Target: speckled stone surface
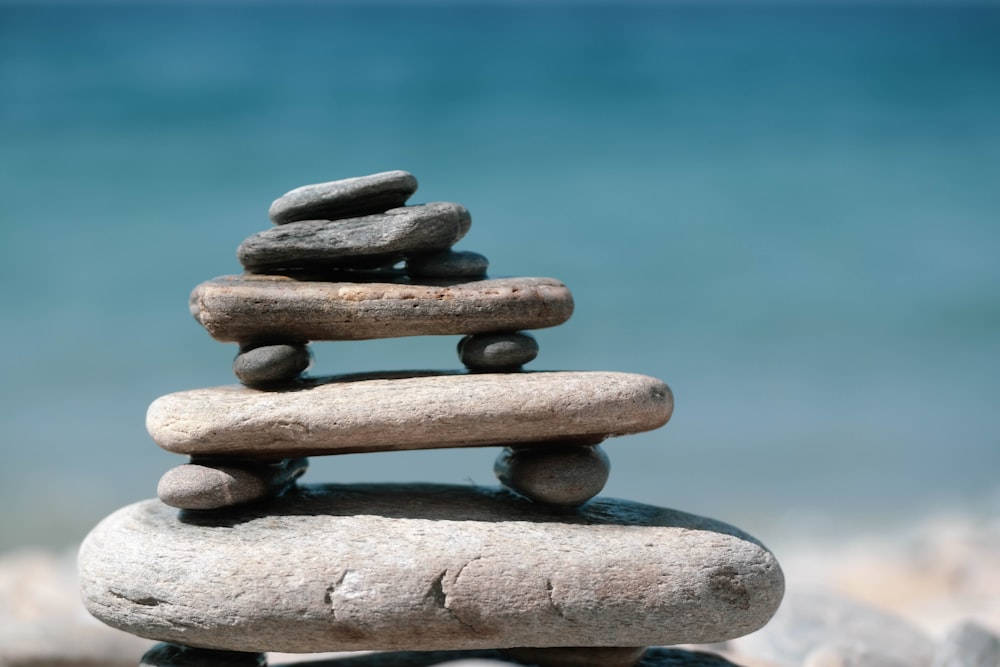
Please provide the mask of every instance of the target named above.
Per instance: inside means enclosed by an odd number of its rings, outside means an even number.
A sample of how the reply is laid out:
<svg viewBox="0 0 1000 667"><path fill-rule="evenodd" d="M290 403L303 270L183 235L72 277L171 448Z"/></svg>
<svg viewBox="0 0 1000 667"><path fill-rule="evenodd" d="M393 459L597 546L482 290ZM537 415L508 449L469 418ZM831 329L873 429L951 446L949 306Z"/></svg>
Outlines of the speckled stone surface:
<svg viewBox="0 0 1000 667"><path fill-rule="evenodd" d="M227 342L248 342L259 340L299 341L360 340L425 335L460 335L508 330L535 329L557 326L570 319L573 309L572 295L564 284L551 278L528 277L462 282L446 285L421 285L382 282L370 283L299 280L284 276L241 275L220 277L203 283L193 290L190 300L190 312L216 340Z"/></svg>
<svg viewBox="0 0 1000 667"><path fill-rule="evenodd" d="M597 498L575 512L553 511L498 489L440 485L309 486L258 505L190 516L152 499L123 508L100 523L82 543L79 560L83 598L89 611L105 623L144 637L205 648L248 651L317 652L327 650L399 649L416 650L573 646L631 646L718 642L754 631L771 618L783 594L783 575L771 552L737 529L711 519L628 501Z"/></svg>
<svg viewBox="0 0 1000 667"><path fill-rule="evenodd" d="M376 451L541 443L564 440L597 443L607 437L652 430L665 424L672 413L673 399L668 385L652 377L630 373L557 371L507 374L458 374L422 373L337 376L300 384L300 389L261 391L235 385L179 392L157 398L147 410L146 427L155 442L168 451L195 456L257 457L271 460L303 456Z"/></svg>
<svg viewBox="0 0 1000 667"><path fill-rule="evenodd" d="M320 267L327 268L373 267L392 263L411 254L447 249L466 234L471 224L470 212L458 203L436 202L417 206L395 208L379 214L338 220L303 220L274 227L250 236L241 243L237 251L238 260L249 271L264 273L271 271Z"/></svg>
<svg viewBox="0 0 1000 667"><path fill-rule="evenodd" d="M413 175L405 171L397 170L298 187L284 194L272 203L269 210L269 218L277 225L309 219L333 220L382 212L403 205L417 189L417 181Z"/></svg>

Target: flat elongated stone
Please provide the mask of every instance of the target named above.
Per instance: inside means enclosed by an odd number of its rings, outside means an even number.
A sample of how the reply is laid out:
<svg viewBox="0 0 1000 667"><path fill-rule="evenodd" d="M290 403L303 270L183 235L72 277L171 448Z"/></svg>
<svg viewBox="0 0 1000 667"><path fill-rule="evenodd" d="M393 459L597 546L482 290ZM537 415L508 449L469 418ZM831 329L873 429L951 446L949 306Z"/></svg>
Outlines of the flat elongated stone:
<svg viewBox="0 0 1000 667"><path fill-rule="evenodd" d="M564 283L548 278L511 278L479 281L440 286L382 283L328 282L299 281L288 276L223 276L201 284L192 291L190 302L191 313L215 339L225 342L245 342L257 340L305 341L374 339L422 335L457 335L507 330L536 329L556 326L568 320L573 310L572 296Z"/></svg>
<svg viewBox="0 0 1000 667"><path fill-rule="evenodd" d="M372 267L390 263L409 254L447 249L465 235L471 225L471 218L464 206L452 203L437 202L416 206L395 208L375 215L337 220L304 220L286 224L260 232L243 240L237 251L237 257L245 268L253 272L320 267Z"/></svg>
<svg viewBox="0 0 1000 667"><path fill-rule="evenodd" d="M260 457L270 459L357 452L499 445L574 440L595 443L607 437L651 430L663 425L671 416L673 401L669 387L658 379L636 374L608 372L549 372L506 374L427 374L420 375L338 376L321 380L318 384L302 383L299 390L261 391L235 385L179 392L158 398L148 408L146 424L151 437L163 448L176 453L200 456Z"/></svg>
<svg viewBox="0 0 1000 667"><path fill-rule="evenodd" d="M79 560L83 598L90 612L105 623L143 637L205 648L247 651L311 652L362 649L456 649L567 646L632 646L723 641L759 629L775 611L783 594L783 576L772 554L755 540L725 523L629 501L597 499L576 512L553 512L499 490L445 485L312 486L247 509L184 517L155 499L131 505L106 518L82 543Z"/></svg>
<svg viewBox="0 0 1000 667"><path fill-rule="evenodd" d="M402 205L417 190L417 182L414 176L406 171L397 170L298 187L284 194L272 203L269 210L269 216L274 223L279 225L297 221L314 219L333 220L382 212Z"/></svg>

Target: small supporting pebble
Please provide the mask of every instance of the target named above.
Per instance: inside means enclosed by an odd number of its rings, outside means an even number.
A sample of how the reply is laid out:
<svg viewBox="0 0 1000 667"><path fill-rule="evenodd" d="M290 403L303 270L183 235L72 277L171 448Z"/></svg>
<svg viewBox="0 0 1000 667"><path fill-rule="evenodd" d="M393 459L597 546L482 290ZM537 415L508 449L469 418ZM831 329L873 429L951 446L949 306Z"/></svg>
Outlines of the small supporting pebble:
<svg viewBox="0 0 1000 667"><path fill-rule="evenodd" d="M492 371L515 370L535 359L539 350L537 342L529 333L492 333L467 335L458 342L458 355L463 364L472 371Z"/></svg>
<svg viewBox="0 0 1000 667"><path fill-rule="evenodd" d="M495 461L494 470L496 476L502 484L534 501L548 504L573 507L581 505L600 493L608 479L610 470L610 462L604 450L598 445L571 445L566 444L543 447L509 447L502 450Z"/></svg>
<svg viewBox="0 0 1000 667"><path fill-rule="evenodd" d="M169 643L161 643L156 645L144 654L140 661L140 667L267 667L267 661L265 653L231 651L195 648Z"/></svg>
<svg viewBox="0 0 1000 667"><path fill-rule="evenodd" d="M306 185L292 190L275 200L269 210L269 216L275 224L284 224L296 221L313 219L332 220L378 213L403 205L417 189L417 181L410 173L398 170L316 184Z"/></svg>
<svg viewBox="0 0 1000 667"><path fill-rule="evenodd" d="M202 459L173 468L161 477L157 490L160 500L171 507L188 510L209 510L252 502L277 494L291 485L305 472L308 466L308 458L297 458L271 463L259 463L239 461L212 463Z"/></svg>
<svg viewBox="0 0 1000 667"><path fill-rule="evenodd" d="M305 344L283 344L263 345L245 344L240 346L240 351L233 363L233 372L242 384L252 387L259 387L286 382L295 379L308 368L311 362L311 352Z"/></svg>
<svg viewBox="0 0 1000 667"><path fill-rule="evenodd" d="M416 278L473 278L485 276L489 263L487 258L481 254L469 251L455 251L448 250L440 252L409 257L406 263L406 273L410 276Z"/></svg>
<svg viewBox="0 0 1000 667"><path fill-rule="evenodd" d="M632 667L641 660L646 651L646 647L555 647L553 648L512 648L503 650L502 653L522 664L543 667L591 667L599 665L601 667Z"/></svg>

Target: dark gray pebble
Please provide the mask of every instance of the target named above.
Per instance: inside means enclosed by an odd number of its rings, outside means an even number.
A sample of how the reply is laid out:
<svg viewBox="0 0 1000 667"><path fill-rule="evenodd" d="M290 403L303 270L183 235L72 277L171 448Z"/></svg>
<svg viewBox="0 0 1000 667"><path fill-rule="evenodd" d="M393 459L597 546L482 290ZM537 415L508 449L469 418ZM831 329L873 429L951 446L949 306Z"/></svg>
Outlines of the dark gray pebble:
<svg viewBox="0 0 1000 667"><path fill-rule="evenodd" d="M157 489L158 496L163 503L175 508L189 510L211 510L243 504L274 496L294 484L296 480L304 474L308 466L308 458L284 459L275 463L244 461L217 461L206 459L198 459L170 470L161 477Z"/></svg>
<svg viewBox="0 0 1000 667"><path fill-rule="evenodd" d="M296 378L308 368L311 362L310 349L304 344L275 344L258 346L244 345L233 362L233 372L242 384L253 387L260 387L289 381Z"/></svg>
<svg viewBox="0 0 1000 667"><path fill-rule="evenodd" d="M140 660L140 667L266 667L267 662L265 653L240 652L195 648L169 643L160 643L145 653Z"/></svg>
<svg viewBox="0 0 1000 667"><path fill-rule="evenodd" d="M534 337L528 333L496 333L467 335L461 339L458 345L458 354L462 363L471 370L485 371L514 370L535 359L539 351L539 347Z"/></svg>
<svg viewBox="0 0 1000 667"><path fill-rule="evenodd" d="M379 214L336 220L304 220L289 223L260 232L243 240L237 251L238 259L247 271L259 273L305 269L318 270L361 268L366 269L388 266L412 254L444 250L449 248L466 234L471 224L471 216L465 207L454 203L436 202L415 206L395 208Z"/></svg>
<svg viewBox="0 0 1000 667"><path fill-rule="evenodd" d="M403 205L417 189L417 181L410 173L398 170L316 184L306 185L292 190L275 200L270 207L269 216L274 223L279 225L302 220L334 220L380 213Z"/></svg>
<svg viewBox="0 0 1000 667"><path fill-rule="evenodd" d="M481 254L469 251L447 251L411 257L406 261L406 273L410 276L416 278L475 278L485 276L489 263L487 258Z"/></svg>
<svg viewBox="0 0 1000 667"><path fill-rule="evenodd" d="M494 470L496 476L502 484L534 501L554 505L573 507L581 505L600 493L609 478L610 462L602 447L595 445L591 446L563 444L546 447L535 446L530 448L510 447L503 449L495 461Z"/></svg>

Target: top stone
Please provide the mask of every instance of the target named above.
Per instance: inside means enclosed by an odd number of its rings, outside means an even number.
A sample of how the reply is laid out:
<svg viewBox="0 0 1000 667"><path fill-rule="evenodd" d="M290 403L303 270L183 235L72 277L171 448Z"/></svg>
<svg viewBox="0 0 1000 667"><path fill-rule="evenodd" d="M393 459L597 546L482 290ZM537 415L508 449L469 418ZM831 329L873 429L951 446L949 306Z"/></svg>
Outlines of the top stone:
<svg viewBox="0 0 1000 667"><path fill-rule="evenodd" d="M403 205L417 189L417 181L413 175L405 171L396 170L317 184L307 185L291 190L274 201L269 208L269 217L277 225L303 220L334 220L383 212Z"/></svg>

